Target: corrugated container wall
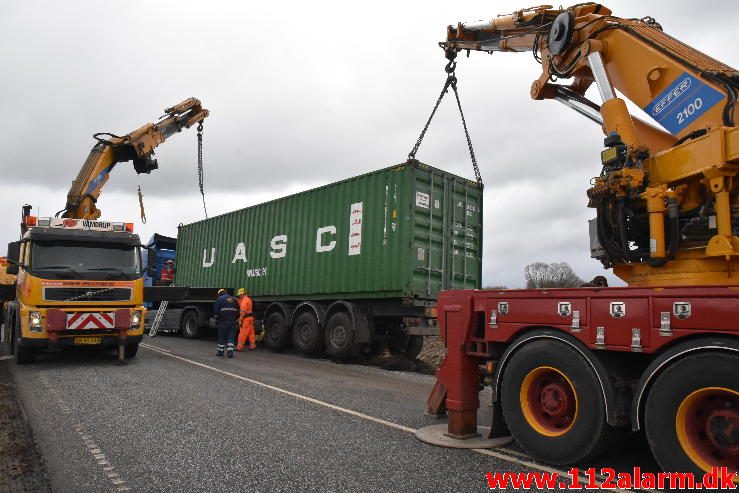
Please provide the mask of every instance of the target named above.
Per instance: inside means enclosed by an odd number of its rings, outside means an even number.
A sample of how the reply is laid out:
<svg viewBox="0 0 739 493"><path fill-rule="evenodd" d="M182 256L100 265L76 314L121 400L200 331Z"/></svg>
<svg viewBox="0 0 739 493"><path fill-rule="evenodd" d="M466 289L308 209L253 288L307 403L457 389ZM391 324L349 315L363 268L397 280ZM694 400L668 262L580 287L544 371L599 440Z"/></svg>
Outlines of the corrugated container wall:
<svg viewBox="0 0 739 493"><path fill-rule="evenodd" d="M422 300L435 299L439 289L480 288L482 240L482 191L476 183L417 162L394 166L279 199L179 227L175 282L178 286L239 288L246 287L251 296L261 299L297 299L417 298Z"/></svg>

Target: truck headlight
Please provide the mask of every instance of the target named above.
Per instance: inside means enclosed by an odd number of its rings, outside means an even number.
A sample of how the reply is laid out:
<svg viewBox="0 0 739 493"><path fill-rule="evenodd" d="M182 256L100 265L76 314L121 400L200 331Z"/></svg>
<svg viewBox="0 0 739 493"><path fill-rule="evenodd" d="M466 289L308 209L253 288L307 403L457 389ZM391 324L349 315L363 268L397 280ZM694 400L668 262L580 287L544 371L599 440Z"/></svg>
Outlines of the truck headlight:
<svg viewBox="0 0 739 493"><path fill-rule="evenodd" d="M142 312L138 310L134 310L131 316L131 327L138 327L140 324L141 320Z"/></svg>
<svg viewBox="0 0 739 493"><path fill-rule="evenodd" d="M29 313L29 323L31 331L36 332L42 332L42 317L40 312L35 311Z"/></svg>

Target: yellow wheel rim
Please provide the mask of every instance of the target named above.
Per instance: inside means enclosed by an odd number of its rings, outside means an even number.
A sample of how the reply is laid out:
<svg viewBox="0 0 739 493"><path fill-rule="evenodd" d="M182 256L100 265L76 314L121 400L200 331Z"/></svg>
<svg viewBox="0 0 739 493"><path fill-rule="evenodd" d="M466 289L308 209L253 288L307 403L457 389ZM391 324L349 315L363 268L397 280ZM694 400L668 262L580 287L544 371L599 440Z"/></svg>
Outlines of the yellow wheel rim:
<svg viewBox="0 0 739 493"><path fill-rule="evenodd" d="M739 471L739 392L721 387L706 387L693 392L684 399L678 409L675 423L678 440L684 452L702 471L711 472L712 467L725 467L731 471Z"/></svg>
<svg viewBox="0 0 739 493"><path fill-rule="evenodd" d="M529 425L540 434L549 437L556 437L566 434L574 425L577 419L578 407L578 401L577 394L571 380L561 371L553 367L547 366L542 366L534 369L527 374L522 383L520 393L520 404L524 417Z"/></svg>

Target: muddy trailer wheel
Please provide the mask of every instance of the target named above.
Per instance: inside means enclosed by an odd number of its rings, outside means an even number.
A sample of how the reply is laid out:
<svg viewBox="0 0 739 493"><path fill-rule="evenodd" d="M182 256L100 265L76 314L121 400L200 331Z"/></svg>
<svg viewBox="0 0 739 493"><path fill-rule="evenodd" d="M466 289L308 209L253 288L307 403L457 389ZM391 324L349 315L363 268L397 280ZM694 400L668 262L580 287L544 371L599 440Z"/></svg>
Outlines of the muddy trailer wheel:
<svg viewBox="0 0 739 493"><path fill-rule="evenodd" d="M420 335L410 335L408 343L406 349L406 354L409 359L416 359L421 352L423 348L424 342L424 337Z"/></svg>
<svg viewBox="0 0 739 493"><path fill-rule="evenodd" d="M338 360L345 360L357 355L359 349L355 341L355 329L350 316L342 311L331 316L326 324L325 337L326 351L331 358Z"/></svg>
<svg viewBox="0 0 739 493"><path fill-rule="evenodd" d="M306 312L299 315L296 319L293 325L293 345L300 353L311 356L315 356L321 354L324 349L324 336L323 331L315 315L310 312Z"/></svg>
<svg viewBox="0 0 739 493"><path fill-rule="evenodd" d="M183 337L189 339L196 339L200 334L200 322L198 313L193 310L188 310L183 315L180 322L180 332Z"/></svg>
<svg viewBox="0 0 739 493"><path fill-rule="evenodd" d="M669 367L655 380L647 397L644 412L644 425L647 438L653 453L663 470L670 471L692 472L701 475L715 467L725 467L730 471L739 471L739 379L732 370L739 367L739 357L730 354L714 353L703 353L681 359Z"/></svg>
<svg viewBox="0 0 739 493"><path fill-rule="evenodd" d="M596 375L585 359L573 348L563 343L548 341L534 341L523 346L512 354L502 373L501 402L505 420L513 436L521 446L535 457L550 464L569 464L580 463L603 452L613 436L613 429L607 423L604 398Z"/></svg>
<svg viewBox="0 0 739 493"><path fill-rule="evenodd" d="M265 335L265 345L273 351L282 351L289 345L290 339L290 331L285 322L285 319L282 313L276 312L272 312L267 318L264 325Z"/></svg>
<svg viewBox="0 0 739 493"><path fill-rule="evenodd" d="M392 331L389 336L388 346L392 352L404 354L407 358L412 360L417 358L423 347L424 341L424 337L419 335L410 335L403 333L398 329Z"/></svg>

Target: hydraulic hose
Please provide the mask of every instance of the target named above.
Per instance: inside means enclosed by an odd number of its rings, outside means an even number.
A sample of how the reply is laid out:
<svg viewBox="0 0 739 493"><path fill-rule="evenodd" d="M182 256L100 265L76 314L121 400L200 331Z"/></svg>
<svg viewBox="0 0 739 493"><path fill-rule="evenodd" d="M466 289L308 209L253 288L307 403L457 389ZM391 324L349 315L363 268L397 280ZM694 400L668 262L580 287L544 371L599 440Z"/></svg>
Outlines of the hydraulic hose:
<svg viewBox="0 0 739 493"><path fill-rule="evenodd" d="M665 258L657 259L648 257L647 262L651 267L655 268L664 266L667 262L673 258L677 251L681 233L679 222L679 213L677 203L672 199L667 199L667 210L670 221L669 231L670 233L667 245L667 254Z"/></svg>

